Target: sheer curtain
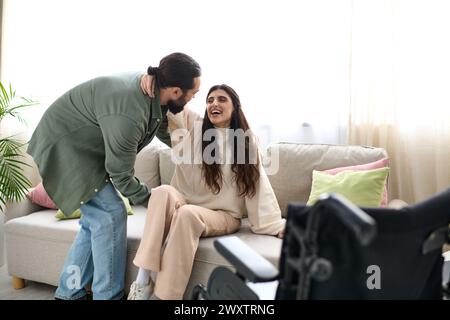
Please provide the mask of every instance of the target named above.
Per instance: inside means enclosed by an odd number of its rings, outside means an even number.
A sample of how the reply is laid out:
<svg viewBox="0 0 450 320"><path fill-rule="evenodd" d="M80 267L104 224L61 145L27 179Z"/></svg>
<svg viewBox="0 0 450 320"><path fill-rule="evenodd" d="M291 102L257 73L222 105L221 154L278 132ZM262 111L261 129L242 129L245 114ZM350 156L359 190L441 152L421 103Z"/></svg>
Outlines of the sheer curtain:
<svg viewBox="0 0 450 320"><path fill-rule="evenodd" d="M378 146L386 148L390 157L391 170L390 179L390 196L402 199L409 203L420 201L450 186L450 41L450 3L446 1L404 1L354 1L352 13L351 78L351 90L348 135L348 143Z"/></svg>
<svg viewBox="0 0 450 320"><path fill-rule="evenodd" d="M203 70L201 90L190 106L198 112L204 112L206 93L213 84L226 83L234 87L241 97L243 107L252 127L260 137L263 147L271 142L282 141L345 143L346 108L348 104L348 64L350 33L350 0L325 0L313 1L283 0L240 1L196 0L192 1L178 0L119 0L5 0L4 40L1 79L12 83L23 94L41 101L41 106L28 110L28 133L35 126L48 105L69 88L92 77L131 70L145 70L149 64L157 65L162 56L175 51L187 52L199 62Z"/></svg>

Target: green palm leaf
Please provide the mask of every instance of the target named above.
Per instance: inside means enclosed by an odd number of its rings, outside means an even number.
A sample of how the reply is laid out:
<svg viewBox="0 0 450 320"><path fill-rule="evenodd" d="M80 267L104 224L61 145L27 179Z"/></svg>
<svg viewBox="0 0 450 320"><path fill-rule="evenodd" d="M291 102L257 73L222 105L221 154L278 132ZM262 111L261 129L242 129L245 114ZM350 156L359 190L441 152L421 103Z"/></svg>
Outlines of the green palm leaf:
<svg viewBox="0 0 450 320"><path fill-rule="evenodd" d="M10 137L0 138L0 205L0 210L3 211L3 205L10 201L19 201L23 199L27 192L29 187L31 187L31 183L24 173L23 168L30 165L20 160L23 155L22 148L24 144ZM38 102L32 100L24 97L17 97L11 85L7 88L0 82L0 121L7 116L11 116L17 118L20 122L25 123L24 119L21 117L20 112L23 108L38 104Z"/></svg>
<svg viewBox="0 0 450 320"><path fill-rule="evenodd" d="M30 166L24 162L17 159L19 157L23 157L20 153L20 148L24 145L15 139L5 138L0 140L0 202L5 205L9 201L20 201L25 195L29 187L31 187L31 183L28 178L24 175L22 166Z"/></svg>
<svg viewBox="0 0 450 320"><path fill-rule="evenodd" d="M24 108L27 107L38 104L38 102L24 97L16 97L16 94L11 85L9 87L9 93L0 81L0 119L2 119L6 116L9 115L17 118L20 122L25 123L24 119L20 116L19 111Z"/></svg>
<svg viewBox="0 0 450 320"><path fill-rule="evenodd" d="M15 139L5 138L0 140L0 199L1 203L6 204L7 201L20 201L25 195L29 187L31 187L31 183L27 177L23 174L23 166L30 166L24 162L17 159L19 157L23 157L20 153L20 148L24 145Z"/></svg>

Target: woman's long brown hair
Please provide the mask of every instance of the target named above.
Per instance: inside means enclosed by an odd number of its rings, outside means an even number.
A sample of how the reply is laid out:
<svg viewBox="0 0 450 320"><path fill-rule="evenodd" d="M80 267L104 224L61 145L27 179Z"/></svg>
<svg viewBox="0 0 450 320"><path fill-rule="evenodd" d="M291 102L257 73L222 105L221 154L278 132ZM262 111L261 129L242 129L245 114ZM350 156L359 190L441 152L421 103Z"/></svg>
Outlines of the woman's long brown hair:
<svg viewBox="0 0 450 320"><path fill-rule="evenodd" d="M259 165L259 161L258 150L256 150L256 164L250 163L250 147L256 148L255 144L251 146L249 139L244 139L245 143L244 149L245 151L245 162L242 164L238 163L238 139L234 134L234 148L233 152L234 161L232 165L233 178L238 188L239 195L244 196L253 197L256 192L256 184L260 178ZM235 91L229 86L223 84L213 86L209 91L206 100L212 92L220 89L225 91L230 97L232 101L233 107L232 117L230 127L234 133L234 130L241 129L246 133L250 128L242 110L239 97ZM219 194L223 181L222 171L219 163L215 162L211 164L207 164L202 156L202 174L207 185L214 194ZM207 109L205 113L202 126L202 137L204 137L206 130L213 129L214 131L214 126L209 119ZM202 139L202 154L203 156L205 148L211 143Z"/></svg>

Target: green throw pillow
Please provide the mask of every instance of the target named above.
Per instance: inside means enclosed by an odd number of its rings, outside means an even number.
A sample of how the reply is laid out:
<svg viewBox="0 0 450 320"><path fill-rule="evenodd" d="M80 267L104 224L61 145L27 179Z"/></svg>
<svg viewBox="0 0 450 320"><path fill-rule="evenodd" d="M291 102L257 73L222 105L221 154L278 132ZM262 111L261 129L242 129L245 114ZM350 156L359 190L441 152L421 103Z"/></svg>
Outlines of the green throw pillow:
<svg viewBox="0 0 450 320"><path fill-rule="evenodd" d="M61 220L72 219L76 219L81 217L81 210L79 209L76 210L69 216L67 218L61 210L58 210L55 216L56 218ZM124 202L128 215L132 215L133 213L131 206L128 199L124 197L119 193L119 194Z"/></svg>
<svg viewBox="0 0 450 320"><path fill-rule="evenodd" d="M342 195L356 205L366 207L378 207L381 205L382 197L389 171L388 167L378 169L357 171L343 171L334 175L319 171L314 170L311 192L307 205L313 205L318 199L321 194L334 192Z"/></svg>

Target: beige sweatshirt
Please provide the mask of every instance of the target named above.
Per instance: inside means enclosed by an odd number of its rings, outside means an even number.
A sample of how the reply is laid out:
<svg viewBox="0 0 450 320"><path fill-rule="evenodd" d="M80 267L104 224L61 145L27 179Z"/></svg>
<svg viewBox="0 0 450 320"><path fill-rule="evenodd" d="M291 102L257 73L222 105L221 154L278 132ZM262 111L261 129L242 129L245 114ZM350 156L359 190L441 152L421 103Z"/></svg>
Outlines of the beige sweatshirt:
<svg viewBox="0 0 450 320"><path fill-rule="evenodd" d="M261 162L261 158L258 151L260 177L256 187L256 193L252 198L239 196L237 186L233 179L234 175L231 169L231 161L233 155L227 134L227 129L221 129L215 130L219 143L220 148L215 150L224 164L221 164L223 182L219 194L213 194L204 181L201 170L202 156L202 134L201 129L203 120L199 115L185 107L184 111L175 115L168 111L168 121L172 142L172 159L176 164L174 175L170 184L185 196L187 203L200 206L214 210L221 210L227 212L234 217L240 219L247 215L251 229L254 233L276 235L284 228L286 220L281 217L281 212L277 200ZM256 139L251 139L256 147Z"/></svg>

